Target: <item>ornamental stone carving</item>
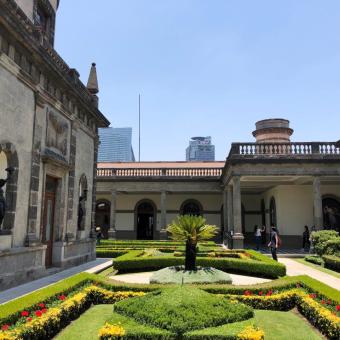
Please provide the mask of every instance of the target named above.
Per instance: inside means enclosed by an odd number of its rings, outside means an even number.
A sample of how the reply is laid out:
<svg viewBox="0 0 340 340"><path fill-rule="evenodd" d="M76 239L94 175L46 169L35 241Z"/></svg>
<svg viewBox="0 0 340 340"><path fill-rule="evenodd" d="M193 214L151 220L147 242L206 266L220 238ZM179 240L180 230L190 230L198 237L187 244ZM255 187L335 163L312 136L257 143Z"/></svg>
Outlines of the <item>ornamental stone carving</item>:
<svg viewBox="0 0 340 340"><path fill-rule="evenodd" d="M60 115L52 111L48 111L47 116L47 130L46 143L46 147L60 154L65 158L67 158L68 152L69 127L69 123Z"/></svg>

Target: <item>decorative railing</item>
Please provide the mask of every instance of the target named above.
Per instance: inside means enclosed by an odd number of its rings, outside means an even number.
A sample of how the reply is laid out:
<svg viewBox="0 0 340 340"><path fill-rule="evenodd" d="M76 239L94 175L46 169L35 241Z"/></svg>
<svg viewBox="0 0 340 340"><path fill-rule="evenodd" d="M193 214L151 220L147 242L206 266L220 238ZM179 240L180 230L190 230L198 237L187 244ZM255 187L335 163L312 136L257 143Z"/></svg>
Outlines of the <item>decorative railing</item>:
<svg viewBox="0 0 340 340"><path fill-rule="evenodd" d="M286 155L293 156L300 156L307 155L305 156L320 155L340 155L340 148L336 143L332 142L315 142L297 143L296 142L292 143L233 143L228 157L235 156L282 156Z"/></svg>
<svg viewBox="0 0 340 340"><path fill-rule="evenodd" d="M216 177L220 177L222 173L222 168L97 168L97 177Z"/></svg>

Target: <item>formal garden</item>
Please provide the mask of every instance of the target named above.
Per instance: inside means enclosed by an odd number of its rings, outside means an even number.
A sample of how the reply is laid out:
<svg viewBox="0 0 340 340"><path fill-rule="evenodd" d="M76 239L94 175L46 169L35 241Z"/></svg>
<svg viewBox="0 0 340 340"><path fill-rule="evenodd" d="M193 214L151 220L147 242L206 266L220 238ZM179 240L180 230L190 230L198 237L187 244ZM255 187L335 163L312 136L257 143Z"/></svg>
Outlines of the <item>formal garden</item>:
<svg viewBox="0 0 340 340"><path fill-rule="evenodd" d="M97 255L113 259L112 267L98 274L80 273L0 306L0 339L126 339L316 339L340 339L340 296L339 291L307 276L287 277L285 266L257 252L248 250L228 251L210 241L205 241L215 231L203 223L200 228L178 230L168 229L175 241L103 241L97 248ZM115 273L136 273L149 270L154 272L149 284L129 284L115 280ZM230 278L231 273L271 279L267 282L254 285L235 285Z"/></svg>

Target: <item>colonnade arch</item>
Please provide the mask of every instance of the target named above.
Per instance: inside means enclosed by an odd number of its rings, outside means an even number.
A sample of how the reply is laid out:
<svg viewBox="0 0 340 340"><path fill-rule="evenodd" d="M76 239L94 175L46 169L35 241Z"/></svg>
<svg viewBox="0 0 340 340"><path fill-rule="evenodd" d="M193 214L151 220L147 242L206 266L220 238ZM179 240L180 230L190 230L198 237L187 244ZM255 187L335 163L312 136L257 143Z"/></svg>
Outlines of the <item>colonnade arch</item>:
<svg viewBox="0 0 340 340"><path fill-rule="evenodd" d="M137 239L144 240L152 240L154 237L154 230L157 223L157 208L155 204L152 200L148 199L143 199L138 201L135 207L134 211L135 227Z"/></svg>
<svg viewBox="0 0 340 340"><path fill-rule="evenodd" d="M96 204L95 219L95 226L101 228L101 233L102 231L103 238L107 239L108 237L108 232L110 225L110 216L111 202L107 200L103 199L99 199L101 200L97 200Z"/></svg>

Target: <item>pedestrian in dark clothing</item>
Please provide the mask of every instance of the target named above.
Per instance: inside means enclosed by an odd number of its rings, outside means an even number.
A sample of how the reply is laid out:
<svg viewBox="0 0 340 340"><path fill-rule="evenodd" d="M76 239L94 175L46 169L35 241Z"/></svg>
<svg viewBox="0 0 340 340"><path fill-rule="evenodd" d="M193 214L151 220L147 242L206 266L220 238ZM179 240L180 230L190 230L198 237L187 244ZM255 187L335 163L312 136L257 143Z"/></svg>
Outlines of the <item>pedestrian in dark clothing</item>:
<svg viewBox="0 0 340 340"><path fill-rule="evenodd" d="M270 239L270 241L268 245L268 247L270 247L273 260L278 261L277 256L277 251L279 244L279 240L276 228L273 225L271 228Z"/></svg>
<svg viewBox="0 0 340 340"><path fill-rule="evenodd" d="M310 245L310 234L308 226L305 226L304 229L305 229L303 233L303 243L302 247L306 253L309 249Z"/></svg>

